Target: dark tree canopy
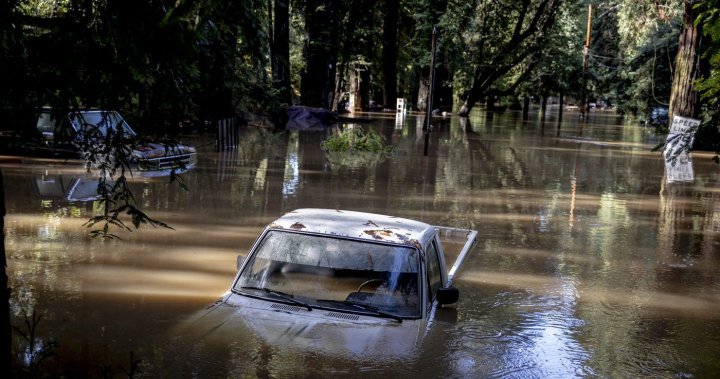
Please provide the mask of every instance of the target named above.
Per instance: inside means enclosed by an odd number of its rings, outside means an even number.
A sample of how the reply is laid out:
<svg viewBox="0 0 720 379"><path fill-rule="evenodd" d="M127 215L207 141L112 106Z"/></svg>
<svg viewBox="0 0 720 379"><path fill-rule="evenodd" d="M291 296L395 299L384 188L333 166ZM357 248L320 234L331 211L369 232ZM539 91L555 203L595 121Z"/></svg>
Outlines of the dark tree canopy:
<svg viewBox="0 0 720 379"><path fill-rule="evenodd" d="M39 106L49 105L65 109L92 106L119 109L140 129L171 135L180 120L200 122L243 112L272 112L280 104L299 104L334 109L349 96L357 111L379 105L393 109L397 97L405 97L413 110L422 109L428 94L431 33L436 26L440 33L433 104L466 116L477 102L515 104L524 99L562 95L578 99L585 88L590 98L625 113L643 115L670 102L673 74L678 75L684 65L675 61L681 28L697 21L697 38L707 29L711 39L717 24L717 1L650 0L601 2L550 0L455 0L441 1L419 0L251 0L234 3L216 0L166 2L159 0L72 0L65 2L18 0L4 2L0 11L2 46L0 82L5 90L0 95L1 111L21 130ZM697 45L695 72L682 86L708 94L697 98L696 112L713 113L713 88L717 88L711 43ZM581 81L582 55L588 4L593 6L591 42L588 54L587 83ZM682 17L697 13L690 21Z"/></svg>

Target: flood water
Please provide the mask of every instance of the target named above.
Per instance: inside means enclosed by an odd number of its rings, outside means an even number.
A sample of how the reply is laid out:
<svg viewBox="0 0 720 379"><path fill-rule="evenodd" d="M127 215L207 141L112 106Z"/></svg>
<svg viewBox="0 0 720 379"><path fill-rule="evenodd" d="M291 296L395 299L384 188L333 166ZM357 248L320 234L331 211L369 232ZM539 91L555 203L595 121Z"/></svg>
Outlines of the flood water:
<svg viewBox="0 0 720 379"><path fill-rule="evenodd" d="M475 377L645 377L698 378L720 376L720 169L707 153L694 153L695 182L687 184L666 184L661 156L650 149L663 139L639 124L625 123L610 113L593 113L581 123L575 113L566 113L560 126L551 116L542 124L534 114L524 122L519 113L491 114L476 112L467 123L455 117L436 121L426 158L423 154L422 119L410 115L397 121L391 114L366 125L382 133L396 148L395 154L378 162L348 167L329 161L319 147L324 133L292 132L276 137L255 129L244 130L239 150L217 153L211 138L198 136L182 141L198 146L199 167L184 176L189 192L160 179L134 179L135 197L149 216L170 224L175 230L146 228L131 232L116 231L122 240L91 239L84 224L98 209L98 202L67 199L75 183L86 174L77 164L46 160L2 159L8 213L5 230L14 324L24 331L31 313L43 316L36 325L36 346L55 341L54 355L40 363L40 371L95 377L121 376L131 369L131 351L137 376L248 377L372 376ZM264 225L288 211L303 207L345 209L396 215L435 224L479 230L478 242L453 282L461 294L451 320L438 320L412 356L398 358L334 357L313 350L273 345L246 330L211 343L185 339L172 332L183 320L214 301L231 286L238 254L245 254ZM25 345L19 334L13 335L18 349Z"/></svg>

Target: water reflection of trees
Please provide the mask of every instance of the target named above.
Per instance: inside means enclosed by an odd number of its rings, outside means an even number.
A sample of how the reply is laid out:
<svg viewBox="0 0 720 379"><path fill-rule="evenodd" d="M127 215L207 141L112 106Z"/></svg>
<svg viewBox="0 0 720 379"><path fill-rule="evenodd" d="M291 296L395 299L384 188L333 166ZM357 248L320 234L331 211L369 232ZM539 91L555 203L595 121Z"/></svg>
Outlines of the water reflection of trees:
<svg viewBox="0 0 720 379"><path fill-rule="evenodd" d="M689 285L703 287L720 283L714 272L720 265L720 257L716 254L719 241L718 234L720 230L720 208L716 181L712 178L700 177L693 183L663 183L660 193L657 234L657 254L662 265L658 268L657 276L663 287L673 292L674 288Z"/></svg>
<svg viewBox="0 0 720 379"><path fill-rule="evenodd" d="M694 281L683 275L659 275L644 261L656 239L668 238L666 250L676 257L706 256L717 243L716 234L710 233L718 218L714 209L701 211L688 209L688 204L696 204L697 193L678 194L677 201L662 198L658 236L647 230L654 218L660 179L657 175L660 159L636 146L611 144L622 134L622 141L647 143L647 137L637 128L584 125L584 138L576 141L556 140L554 144L536 137L531 128L502 128L503 116L490 119L484 117L465 126L467 145L456 140L450 145L460 151L448 151L449 163L438 162L439 173L457 169L458 176L439 174L438 187L442 198L454 199L450 208L466 214L483 231L483 267L492 267L504 273L506 278L515 278L514 273L537 272L538 276L549 278L543 291L555 292L554 287L573 282L583 283L580 302L568 302L570 315L595 326L579 334L579 341L593 349L589 366L601 373L620 373L614 362L626 361L632 355L649 360L662 359L675 368L683 364L672 356L672 343L664 344L656 355L642 353L653 337L646 334L663 327L644 318L661 306L668 306L676 311L683 311L680 305L661 304L674 296L655 291L673 292L675 286L682 288L681 282L699 282L698 289L716 285L699 269L693 270ZM691 306L707 307L709 303L695 298L680 301ZM699 202L716 207L717 199L705 197ZM574 213L577 220L575 229L569 226L568 215ZM631 352L618 354L617 346L627 346ZM717 273L717 262L713 261L707 272ZM652 367L651 372L662 372L666 367ZM471 174L468 182L462 174L462 170ZM493 220L493 214L504 215L503 219Z"/></svg>
<svg viewBox="0 0 720 379"><path fill-rule="evenodd" d="M717 252L720 217L716 170L702 169L695 186L662 187L662 159L643 149L648 137L638 128L623 128L587 122L579 139L571 120L565 120L560 138L541 134L536 123L520 123L515 116L499 115L475 118L463 126L457 118L436 127L430 135L430 156L423 157L422 118L407 117L397 130L392 120L371 125L391 140L398 153L374 166L337 169L329 165L319 147L323 133L288 133L266 144L259 133L244 137L238 150L222 156L210 145L201 148L198 167L185 175L190 192L155 180L137 181L138 195L150 213L167 210L169 224L178 223L194 233L206 235L220 228L233 235L247 233L249 245L261 226L286 211L307 206L364 210L410 217L433 223L473 227L482 231L479 245L466 262L458 283L466 288L459 312L463 323L447 331L457 338L450 346L470 349L465 357L483 358L477 349L497 348L497 361L534 363L532 356L519 354L542 345L545 331L564 331L553 346L581 352L570 358L584 361L582 367L605 376L624 375L617 362L647 365L656 358L680 368L685 357L719 352L713 341L701 341L706 327L720 334L720 325L707 314L716 308L719 258ZM29 303L37 303L35 286L66 288L73 294L83 294L86 279L63 276L63 264L75 260L67 244L54 245L51 236L68 236L72 247L105 263L117 264L127 259L85 246L80 226L66 223L68 216L84 218L93 210L90 205L63 205L58 201L39 203L31 183L7 179L12 196L10 214L28 213L27 218L15 218L7 230L19 263L26 276L18 275L17 295ZM244 363L262 373L284 362L288 368L304 358L301 353L254 349L259 359L248 358L246 347L236 345L231 353L239 368ZM484 344L461 333L482 328L506 333ZM200 248L205 244L184 236L172 242ZM144 242L156 249L162 242ZM46 310L55 305L43 298ZM526 361L510 360L513 353Z"/></svg>

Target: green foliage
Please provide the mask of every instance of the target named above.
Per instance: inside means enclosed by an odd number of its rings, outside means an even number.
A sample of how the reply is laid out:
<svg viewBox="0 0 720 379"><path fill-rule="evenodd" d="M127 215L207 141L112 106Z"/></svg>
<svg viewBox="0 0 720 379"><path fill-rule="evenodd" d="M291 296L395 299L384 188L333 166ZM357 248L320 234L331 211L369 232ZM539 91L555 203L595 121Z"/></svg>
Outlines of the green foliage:
<svg viewBox="0 0 720 379"><path fill-rule="evenodd" d="M590 97L605 101L617 107L618 111L644 117L649 115L652 108L668 105L672 80L672 70L677 49L678 36L682 13L681 2L676 0L658 1L635 1L624 0L605 3L601 3L593 7L592 32L588 71Z"/></svg>
<svg viewBox="0 0 720 379"><path fill-rule="evenodd" d="M701 98L716 107L720 104L720 5L720 1L716 0L706 0L697 4L696 8L700 13L697 19L697 24L702 26L703 35L710 41L705 45L704 57L708 59L709 69L706 75L696 83L696 88L701 94Z"/></svg>
<svg viewBox="0 0 720 379"><path fill-rule="evenodd" d="M669 101L673 76L672 72L675 58L677 52L679 25L675 23L664 23L649 35L647 40L637 50L626 56L619 66L620 73L608 73L603 77L612 80L617 80L615 85L610 85L619 102L618 109L623 112L645 116L649 114L654 107L667 106Z"/></svg>
<svg viewBox="0 0 720 379"><path fill-rule="evenodd" d="M384 138L378 133L372 130L365 132L363 128L359 126L353 126L340 131L326 139L321 144L321 148L326 151L336 152L338 151L347 152L358 151L380 153L389 152L392 147L384 145Z"/></svg>
<svg viewBox="0 0 720 379"><path fill-rule="evenodd" d="M645 48L648 41L654 39L653 35L666 24L673 23L677 25L683 14L683 0L620 0L608 3L605 10L615 13L617 31L619 38L619 46L624 56L631 60L636 58L637 54ZM596 17L604 15L599 11Z"/></svg>
<svg viewBox="0 0 720 379"><path fill-rule="evenodd" d="M30 16L49 17L64 14L70 8L70 0L28 0L19 2L18 6L22 13Z"/></svg>
<svg viewBox="0 0 720 379"><path fill-rule="evenodd" d="M548 38L556 31L562 30L555 28L558 17L565 13L564 1L555 0L494 1L488 0L476 0L471 2L459 1L450 1L441 22L446 34L450 35L452 48L449 52L452 72L459 73L463 79L467 80L465 93L454 90L460 97L466 99L466 104L460 112L465 116L475 102L487 96L496 96L513 94L522 84L527 82L539 64L548 57ZM455 11L462 8L462 12Z"/></svg>
<svg viewBox="0 0 720 379"><path fill-rule="evenodd" d="M372 130L365 131L361 126L352 126L339 131L328 138L321 143L321 147L326 153L328 160L332 165L339 166L357 167L368 165L376 164L394 151L393 146L384 144L384 140L383 136Z"/></svg>
<svg viewBox="0 0 720 379"><path fill-rule="evenodd" d="M578 31L582 30L582 18L578 16L585 11L579 4L575 5L569 4L560 10L557 16L557 21L549 31L546 41L547 46L538 53L536 57L538 61L536 67L529 75L527 81L519 86L516 93L523 96L534 95L545 96L559 94L569 95L580 99L582 87L582 58L581 54L583 39ZM516 81L524 69L522 65L511 72L510 83Z"/></svg>
<svg viewBox="0 0 720 379"><path fill-rule="evenodd" d="M180 120L198 120L222 118L241 110L251 110L272 103L267 76L261 68L266 66L265 47L267 36L262 26L267 16L263 11L265 2L260 0L227 3L219 0L190 1L180 0L169 5L159 0L98 1L84 0L51 2L40 0L21 0L4 15L17 35L2 34L3 58L12 57L2 80L18 90L11 95L0 94L4 103L15 109L51 105L56 108L70 109L75 106L120 109L139 129L159 134L172 133Z"/></svg>
<svg viewBox="0 0 720 379"><path fill-rule="evenodd" d="M720 0L706 0L698 3L695 8L700 12L696 21L700 25L704 36L708 41L701 46L705 48L702 57L708 60L708 66L706 72L695 84L695 88L699 91L701 99L704 103L703 112L704 120L696 138L696 147L719 152L714 158L716 163L720 163Z"/></svg>
<svg viewBox="0 0 720 379"><path fill-rule="evenodd" d="M137 207L133 193L128 184L127 177L132 175L129 159L131 158L133 149L140 141L129 138L122 132L122 127L106 128L104 132L100 131L96 125L86 124L79 131L81 150L84 151L87 170L98 174L98 184L97 189L103 213L93 217L84 224L90 229L100 224L101 228L91 230L90 235L94 237L100 237L108 239L117 239L117 235L111 232L110 227L116 227L122 230L131 231L132 229L123 221L123 217L129 217L132 224L136 229L145 224L157 227L172 228L165 223L151 218ZM179 180L173 169L171 180ZM181 188L185 183L180 181ZM84 120L81 116L77 118Z"/></svg>

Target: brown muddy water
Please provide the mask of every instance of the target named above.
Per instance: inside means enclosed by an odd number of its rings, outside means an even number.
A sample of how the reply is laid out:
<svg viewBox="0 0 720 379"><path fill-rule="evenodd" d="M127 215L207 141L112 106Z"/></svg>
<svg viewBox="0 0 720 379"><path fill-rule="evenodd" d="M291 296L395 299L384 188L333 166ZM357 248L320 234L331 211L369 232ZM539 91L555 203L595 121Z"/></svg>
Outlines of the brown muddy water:
<svg viewBox="0 0 720 379"><path fill-rule="evenodd" d="M477 112L467 123L455 117L436 121L427 158L423 156L422 120L410 115L399 120L384 115L370 125L396 147L396 154L379 162L348 167L328 160L319 147L324 133L293 132L272 138L255 129L244 130L240 149L217 154L209 137L184 140L199 147L199 167L184 176L189 192L158 179L135 179L135 197L148 214L173 226L174 230L145 228L132 232L118 232L123 240L107 241L89 238L83 223L99 209L96 202L78 200L73 186L85 173L76 163L2 158L8 213L5 227L14 324L24 331L27 315L42 315L36 326L36 346L55 341L54 355L40 363L40 370L51 375L119 377L131 369L130 354L137 363L135 377L326 377L330 376L517 377L656 377L693 378L720 376L720 171L708 154L694 153L695 182L691 184L665 184L662 158L649 150L663 138L637 124L624 123L613 115L598 113L581 123L575 113L567 113L560 127L553 119L523 121L516 112L492 116ZM174 332L187 317L205 308L228 289L235 273L236 255L246 253L263 226L283 213L301 207L339 208L403 216L434 224L478 229L478 243L463 265L454 284L462 294L448 320L437 320L414 353L404 357L331 356L311 349L273 345L246 328L211 341ZM17 351L25 346L20 335L14 334ZM28 352L19 358L30 362Z"/></svg>

